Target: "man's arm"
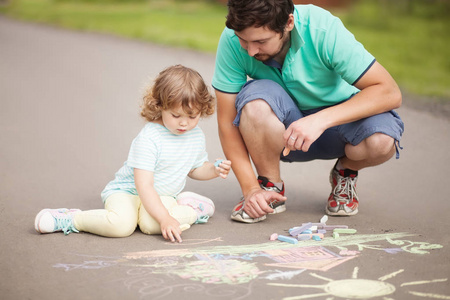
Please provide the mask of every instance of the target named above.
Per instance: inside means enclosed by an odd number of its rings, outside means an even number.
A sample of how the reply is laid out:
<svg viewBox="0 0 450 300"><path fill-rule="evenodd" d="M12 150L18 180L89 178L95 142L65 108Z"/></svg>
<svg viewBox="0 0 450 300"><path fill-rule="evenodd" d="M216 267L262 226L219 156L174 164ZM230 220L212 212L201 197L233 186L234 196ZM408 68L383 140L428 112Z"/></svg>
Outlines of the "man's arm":
<svg viewBox="0 0 450 300"><path fill-rule="evenodd" d="M233 162L232 167L239 183L246 202L244 210L250 217L255 218L260 217L274 211L266 204L273 199L285 200L285 198L277 193L261 189L253 170L245 143L237 127L232 124L237 113L235 105L236 94L228 94L216 90L217 106L217 114L219 131L219 135L224 153L227 158Z"/></svg>
<svg viewBox="0 0 450 300"><path fill-rule="evenodd" d="M387 71L376 61L372 66L354 85L361 91L349 100L341 104L322 110L315 114L310 115L291 124L283 136L285 140L286 147L291 150L297 150L308 151L311 144L327 129L331 127L355 121L367 117L397 108L401 105L402 99L401 93L399 88L395 81ZM295 142L289 138L291 135L297 138Z"/></svg>

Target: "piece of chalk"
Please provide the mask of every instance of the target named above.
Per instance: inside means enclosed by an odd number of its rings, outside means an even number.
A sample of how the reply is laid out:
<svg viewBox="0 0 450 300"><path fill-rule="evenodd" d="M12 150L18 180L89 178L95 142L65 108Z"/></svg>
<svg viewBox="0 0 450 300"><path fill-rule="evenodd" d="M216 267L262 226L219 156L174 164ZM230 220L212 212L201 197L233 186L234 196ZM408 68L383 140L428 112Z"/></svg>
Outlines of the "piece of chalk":
<svg viewBox="0 0 450 300"><path fill-rule="evenodd" d="M323 227L327 225L324 223L303 223L302 226L307 224L311 224L311 226L315 226L319 229L323 228Z"/></svg>
<svg viewBox="0 0 450 300"><path fill-rule="evenodd" d="M215 167L219 167L219 165L224 161L220 159L221 160L217 160L214 164Z"/></svg>
<svg viewBox="0 0 450 300"><path fill-rule="evenodd" d="M278 235L278 240L281 241L290 243L295 244L299 243L298 242L298 240L294 238L286 236L280 235Z"/></svg>
<svg viewBox="0 0 450 300"><path fill-rule="evenodd" d="M333 232L333 238L337 239L338 237L339 239L339 233L335 232Z"/></svg>
<svg viewBox="0 0 450 300"><path fill-rule="evenodd" d="M191 226L188 224L183 224L179 226L182 232L183 231L189 229Z"/></svg>
<svg viewBox="0 0 450 300"><path fill-rule="evenodd" d="M277 233L273 233L270 237L269 240L273 241L278 239L278 234Z"/></svg>
<svg viewBox="0 0 450 300"><path fill-rule="evenodd" d="M286 148L284 148L283 152L283 156L287 156L290 152L290 149Z"/></svg>
<svg viewBox="0 0 450 300"><path fill-rule="evenodd" d="M333 230L337 228L347 229L349 227L346 225L326 225L325 227L324 225L322 229L329 230Z"/></svg>
<svg viewBox="0 0 450 300"><path fill-rule="evenodd" d="M289 230L290 235L295 236L296 236L302 232L306 230L311 228L312 226L312 224L310 223L305 223L305 224L299 227L292 228L292 230Z"/></svg>
<svg viewBox="0 0 450 300"><path fill-rule="evenodd" d="M319 229L318 228L317 233L321 234L325 234L327 231L323 229Z"/></svg>
<svg viewBox="0 0 450 300"><path fill-rule="evenodd" d="M308 230L310 229L306 230L305 230L300 233L301 234L312 234L312 230Z"/></svg>
<svg viewBox="0 0 450 300"><path fill-rule="evenodd" d="M339 234L345 233L346 234L353 234L357 232L357 230L355 229L349 229L341 228L337 228L333 230L333 234L335 232Z"/></svg>
<svg viewBox="0 0 450 300"><path fill-rule="evenodd" d="M320 223L326 223L328 221L328 217L329 216L325 215L320 219Z"/></svg>
<svg viewBox="0 0 450 300"><path fill-rule="evenodd" d="M321 238L317 235L313 235L312 238L313 240L317 241L321 241Z"/></svg>
<svg viewBox="0 0 450 300"><path fill-rule="evenodd" d="M315 235L321 238L322 240L324 237L324 235L322 234L318 234L319 233L315 234L299 234L297 237L298 240L302 240L306 237L308 237L308 239L310 239Z"/></svg>

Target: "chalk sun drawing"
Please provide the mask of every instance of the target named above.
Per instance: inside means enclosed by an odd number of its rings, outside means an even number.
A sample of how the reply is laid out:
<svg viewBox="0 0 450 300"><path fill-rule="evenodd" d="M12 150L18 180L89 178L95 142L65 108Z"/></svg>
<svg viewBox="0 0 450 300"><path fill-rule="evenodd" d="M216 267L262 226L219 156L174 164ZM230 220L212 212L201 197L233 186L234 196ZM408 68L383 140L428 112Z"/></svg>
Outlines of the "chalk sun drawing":
<svg viewBox="0 0 450 300"><path fill-rule="evenodd" d="M269 286L308 288L314 288L322 290L323 292L305 295L303 292L301 296L286 297L282 300L294 300L309 299L319 297L327 297L326 300L342 299L372 299L376 298L386 300L395 300L392 298L384 297L393 294L396 290L395 286L387 282L386 281L405 271L402 269L381 277L377 280L365 279L359 279L358 276L359 268L355 266L351 278L340 280L334 280L311 272L309 275L327 282L326 284L316 285L291 284L273 283L268 283ZM437 299L450 299L450 296L437 294L408 291L411 295ZM405 286L435 283L441 282L445 282L449 279L445 278L446 279L437 279L429 281L425 281L409 282L401 284L401 287Z"/></svg>

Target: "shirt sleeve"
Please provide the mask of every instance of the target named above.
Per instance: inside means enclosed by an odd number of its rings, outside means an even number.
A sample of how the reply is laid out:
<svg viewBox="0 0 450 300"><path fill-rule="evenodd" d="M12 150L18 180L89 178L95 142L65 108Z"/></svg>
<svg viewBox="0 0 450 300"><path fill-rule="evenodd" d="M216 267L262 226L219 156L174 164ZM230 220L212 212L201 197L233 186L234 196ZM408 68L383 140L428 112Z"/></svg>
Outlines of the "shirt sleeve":
<svg viewBox="0 0 450 300"><path fill-rule="evenodd" d="M244 60L242 54L243 49L241 48L237 37L232 30L225 28L220 38L216 55L215 69L212 81L212 86L217 90L228 93L238 93L247 80L247 73L246 75Z"/></svg>
<svg viewBox="0 0 450 300"><path fill-rule="evenodd" d="M143 129L138 136L134 139L130 148L127 163L128 166L135 168L150 171L154 173L158 157L158 147L157 149L158 142L155 140L159 139L154 134L150 135L146 129Z"/></svg>
<svg viewBox="0 0 450 300"><path fill-rule="evenodd" d="M331 21L332 22L325 36L323 51L324 60L330 69L332 69L338 73L347 83L354 84L370 67L374 63L375 59L364 47L361 43L357 41L352 33L347 30L339 18L333 17Z"/></svg>

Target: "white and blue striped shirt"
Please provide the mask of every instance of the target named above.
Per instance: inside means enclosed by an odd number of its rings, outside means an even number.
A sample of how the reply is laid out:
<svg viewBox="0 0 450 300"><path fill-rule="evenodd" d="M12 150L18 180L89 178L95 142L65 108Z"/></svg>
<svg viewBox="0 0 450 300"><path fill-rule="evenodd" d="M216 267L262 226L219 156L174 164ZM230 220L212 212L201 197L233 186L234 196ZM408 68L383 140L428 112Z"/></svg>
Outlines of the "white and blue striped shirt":
<svg viewBox="0 0 450 300"><path fill-rule="evenodd" d="M187 176L190 171L203 165L208 159L206 151L205 138L204 133L198 126L191 130L181 135L176 135L172 133L165 127L156 123L147 123L132 143L127 160L115 175L115 179L109 182L101 194L103 202L112 194L118 192L124 192L137 195L134 179L134 168L143 169L154 173L154 187L158 194L162 196L176 196L182 191L185 185Z"/></svg>

